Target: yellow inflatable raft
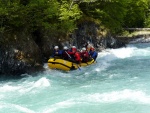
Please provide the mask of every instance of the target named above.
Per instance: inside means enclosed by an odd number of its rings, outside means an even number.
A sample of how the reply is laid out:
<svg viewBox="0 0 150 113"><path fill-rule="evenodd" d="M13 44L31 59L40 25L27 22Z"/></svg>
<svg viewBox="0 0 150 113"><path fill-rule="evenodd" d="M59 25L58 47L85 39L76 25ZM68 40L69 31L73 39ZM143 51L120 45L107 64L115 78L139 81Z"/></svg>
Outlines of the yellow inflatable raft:
<svg viewBox="0 0 150 113"><path fill-rule="evenodd" d="M58 69L62 70L67 71L78 69L80 69L81 66L87 66L91 64L95 63L94 59L93 59L90 61L86 63L83 63L77 64L70 61L58 58L51 58L48 60L48 64L49 68L54 69Z"/></svg>

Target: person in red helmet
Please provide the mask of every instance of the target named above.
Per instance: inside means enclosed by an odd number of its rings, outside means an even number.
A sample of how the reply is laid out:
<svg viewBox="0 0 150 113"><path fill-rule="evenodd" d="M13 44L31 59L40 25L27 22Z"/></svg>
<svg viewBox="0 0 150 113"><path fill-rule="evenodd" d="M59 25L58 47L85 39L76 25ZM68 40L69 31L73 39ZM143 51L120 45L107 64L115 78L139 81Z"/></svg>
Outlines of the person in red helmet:
<svg viewBox="0 0 150 113"><path fill-rule="evenodd" d="M70 50L69 52L68 50L68 53L71 57L72 58L74 59L74 52L72 52L77 50L75 46L72 46Z"/></svg>
<svg viewBox="0 0 150 113"><path fill-rule="evenodd" d="M72 46L71 50L72 51L67 53L71 56L71 59L72 57L75 61L75 63L79 63L77 64L81 63L81 59L79 51L78 53L77 50L75 46Z"/></svg>
<svg viewBox="0 0 150 113"><path fill-rule="evenodd" d="M81 55L82 59L82 63L83 61L84 63L88 62L89 58L90 57L88 52L87 51L85 47L83 47L82 50Z"/></svg>

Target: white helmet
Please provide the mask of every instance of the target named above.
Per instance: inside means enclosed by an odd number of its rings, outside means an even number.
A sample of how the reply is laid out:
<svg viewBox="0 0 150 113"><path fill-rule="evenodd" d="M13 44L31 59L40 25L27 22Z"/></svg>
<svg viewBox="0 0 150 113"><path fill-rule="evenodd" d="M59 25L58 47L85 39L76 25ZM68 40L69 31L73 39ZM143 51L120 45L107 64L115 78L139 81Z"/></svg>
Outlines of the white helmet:
<svg viewBox="0 0 150 113"><path fill-rule="evenodd" d="M84 51L87 49L84 47L81 49Z"/></svg>
<svg viewBox="0 0 150 113"><path fill-rule="evenodd" d="M60 47L56 46L55 45L54 49L58 49Z"/></svg>
<svg viewBox="0 0 150 113"><path fill-rule="evenodd" d="M72 48L76 48L76 46L72 46Z"/></svg>
<svg viewBox="0 0 150 113"><path fill-rule="evenodd" d="M64 46L63 49L66 50L69 48L66 46Z"/></svg>

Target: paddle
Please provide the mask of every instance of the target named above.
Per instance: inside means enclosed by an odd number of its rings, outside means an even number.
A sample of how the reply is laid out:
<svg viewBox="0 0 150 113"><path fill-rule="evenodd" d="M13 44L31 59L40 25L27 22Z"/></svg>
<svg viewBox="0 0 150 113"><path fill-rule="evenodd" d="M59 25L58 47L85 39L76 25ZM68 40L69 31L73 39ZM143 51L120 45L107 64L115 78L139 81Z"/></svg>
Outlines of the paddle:
<svg viewBox="0 0 150 113"><path fill-rule="evenodd" d="M68 54L69 53L65 51L69 58L72 59L72 57ZM81 70L79 66L75 63L77 66L79 70Z"/></svg>

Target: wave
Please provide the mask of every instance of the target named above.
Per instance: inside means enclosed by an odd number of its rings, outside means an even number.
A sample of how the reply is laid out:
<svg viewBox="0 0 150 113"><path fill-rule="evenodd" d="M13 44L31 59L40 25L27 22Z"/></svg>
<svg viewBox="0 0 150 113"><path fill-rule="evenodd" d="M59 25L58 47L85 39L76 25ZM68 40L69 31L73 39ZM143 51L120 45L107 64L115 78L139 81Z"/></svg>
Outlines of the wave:
<svg viewBox="0 0 150 113"><path fill-rule="evenodd" d="M49 105L42 111L40 112L45 113L52 113L57 111L61 111L61 109L70 109L75 107L76 106L80 106L85 105L83 106L89 105L87 106L92 105L96 105L109 104L107 103L112 104L118 103L120 104L125 102L127 103L128 101L128 103L132 102L138 104L146 104L150 105L150 96L145 93L146 92L133 90L127 89L120 91L115 91L104 93L85 94L84 95L82 94L79 96L78 97L76 96L63 101L60 100L60 101L54 104L50 105Z"/></svg>
<svg viewBox="0 0 150 113"><path fill-rule="evenodd" d="M121 91L115 91L104 93L98 93L90 94L82 95L79 97L72 99L67 100L62 102L60 102L54 105L62 105L66 106L67 105L71 105L75 104L76 101L78 103L76 104L81 103L92 103L90 104L95 103L115 103L123 101L133 101L140 104L150 104L150 95L147 95L145 92L136 90L125 89Z"/></svg>
<svg viewBox="0 0 150 113"><path fill-rule="evenodd" d="M105 57L105 59L110 61L112 60L119 59L117 58L122 59L123 59L131 57L134 57L139 56L137 57L143 56L141 57L146 56L150 56L150 49L149 45L148 47L143 47L145 48L140 47L137 45L129 45L125 48L113 49L107 49L105 50L101 53L98 54L102 54L103 57Z"/></svg>
<svg viewBox="0 0 150 113"><path fill-rule="evenodd" d="M24 107L20 105L13 104L7 103L0 103L0 112L6 112L4 111L8 112L12 113L10 112L15 113L15 112L18 113L16 112L27 113L37 113L32 110L26 107Z"/></svg>
<svg viewBox="0 0 150 113"><path fill-rule="evenodd" d="M83 100L87 100L88 102L105 103L114 103L122 101L133 101L140 104L150 104L150 95L147 95L145 92L141 91L132 90L128 89L125 89L121 91L115 91L99 94L101 93L90 94L86 96L86 99L85 96Z"/></svg>
<svg viewBox="0 0 150 113"><path fill-rule="evenodd" d="M51 85L50 80L45 77L39 78L40 79L36 78L36 80L32 79L35 77L28 77L28 79L25 79L27 80L23 82L22 80L18 81L17 83L11 82L6 83L8 82L4 83L6 84L1 84L0 87L0 92L3 93L9 92L9 93L13 92L17 92L16 91L20 93L28 93L26 92L30 93L28 92L32 93L33 90L33 92L35 91L39 91L36 89L41 89L47 87L49 87ZM29 80L30 78L30 82Z"/></svg>

